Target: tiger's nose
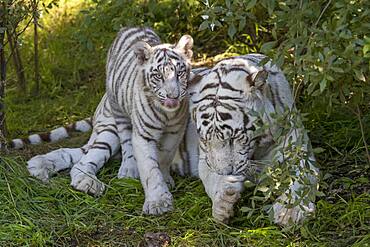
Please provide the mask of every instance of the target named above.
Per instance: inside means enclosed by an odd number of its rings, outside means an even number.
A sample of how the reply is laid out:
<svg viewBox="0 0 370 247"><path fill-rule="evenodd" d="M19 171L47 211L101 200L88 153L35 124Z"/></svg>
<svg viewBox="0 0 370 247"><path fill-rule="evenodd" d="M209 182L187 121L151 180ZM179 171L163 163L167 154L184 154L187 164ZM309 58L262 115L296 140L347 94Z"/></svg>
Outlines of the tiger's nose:
<svg viewBox="0 0 370 247"><path fill-rule="evenodd" d="M176 92L167 92L167 93L166 97L170 99L178 99L179 98L179 94L176 90Z"/></svg>

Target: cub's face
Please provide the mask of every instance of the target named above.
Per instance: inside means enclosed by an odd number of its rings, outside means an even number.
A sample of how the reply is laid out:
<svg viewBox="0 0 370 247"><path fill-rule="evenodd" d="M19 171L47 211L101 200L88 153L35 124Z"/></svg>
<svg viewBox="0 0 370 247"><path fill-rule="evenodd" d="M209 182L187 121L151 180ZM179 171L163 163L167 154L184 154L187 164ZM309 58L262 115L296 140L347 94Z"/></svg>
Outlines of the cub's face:
<svg viewBox="0 0 370 247"><path fill-rule="evenodd" d="M164 44L152 47L150 47L146 42L137 42L135 49L139 64L143 65L145 83L160 104L163 109L167 111L174 111L178 109L181 102L187 94L187 88L189 76L191 69L190 61L192 56L192 52L191 50L193 42L192 38L188 35L184 35L180 40L177 45Z"/></svg>
<svg viewBox="0 0 370 247"><path fill-rule="evenodd" d="M219 174L224 175L239 175L244 173L249 164L254 152L256 140L256 126L259 119L256 114L252 114L253 104L259 99L254 99L250 83L247 79L248 73L242 70L225 69L224 67L216 66L208 74L204 75L196 85L191 87L191 98L190 107L193 119L196 125L198 134L200 139L200 156L210 169Z"/></svg>

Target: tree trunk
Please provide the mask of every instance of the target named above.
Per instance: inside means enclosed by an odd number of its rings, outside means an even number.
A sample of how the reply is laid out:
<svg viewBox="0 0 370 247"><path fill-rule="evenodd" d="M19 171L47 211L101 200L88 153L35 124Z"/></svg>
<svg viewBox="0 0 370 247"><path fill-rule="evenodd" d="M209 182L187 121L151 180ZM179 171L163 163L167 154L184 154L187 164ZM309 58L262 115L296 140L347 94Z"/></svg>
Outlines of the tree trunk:
<svg viewBox="0 0 370 247"><path fill-rule="evenodd" d="M34 56L35 76L35 84L36 82L35 90L35 94L38 95L40 91L40 80L39 65L39 61L38 42L38 0L33 0L33 12L34 32Z"/></svg>
<svg viewBox="0 0 370 247"><path fill-rule="evenodd" d="M5 119L5 112L4 101L5 91L6 71L6 64L5 57L4 44L6 25L6 19L5 21L6 13L5 15L6 7L4 1L0 6L0 146L3 147L5 143L6 130Z"/></svg>
<svg viewBox="0 0 370 247"><path fill-rule="evenodd" d="M18 80L18 86L20 91L25 94L26 92L26 82L23 64L21 58L17 41L14 37L11 36L9 31L7 31L8 42L10 47L10 50L12 55L13 61L15 67L16 73Z"/></svg>

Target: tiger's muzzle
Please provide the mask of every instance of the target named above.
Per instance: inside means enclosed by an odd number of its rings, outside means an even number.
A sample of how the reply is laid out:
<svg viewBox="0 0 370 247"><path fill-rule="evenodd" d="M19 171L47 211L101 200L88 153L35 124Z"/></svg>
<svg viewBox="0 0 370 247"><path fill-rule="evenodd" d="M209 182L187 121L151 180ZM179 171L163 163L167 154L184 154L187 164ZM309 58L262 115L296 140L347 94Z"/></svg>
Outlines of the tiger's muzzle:
<svg viewBox="0 0 370 247"><path fill-rule="evenodd" d="M173 109L178 107L180 103L180 100L178 99L166 98L163 102L164 106L168 108Z"/></svg>

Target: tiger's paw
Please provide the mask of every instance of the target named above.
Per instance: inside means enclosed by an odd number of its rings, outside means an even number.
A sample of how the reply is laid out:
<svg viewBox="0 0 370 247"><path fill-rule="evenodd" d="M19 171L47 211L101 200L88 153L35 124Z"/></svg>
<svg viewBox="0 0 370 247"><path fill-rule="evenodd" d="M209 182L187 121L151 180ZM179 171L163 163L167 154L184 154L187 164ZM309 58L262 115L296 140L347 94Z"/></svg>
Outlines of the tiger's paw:
<svg viewBox="0 0 370 247"><path fill-rule="evenodd" d="M236 202L240 199L244 186L245 176L225 176L221 182L220 186L218 190L216 190L215 196L213 200L212 211L212 216L218 221L225 223L229 222L230 218L234 216L234 206Z"/></svg>
<svg viewBox="0 0 370 247"><path fill-rule="evenodd" d="M288 226L294 224L300 224L308 215L313 213L315 211L315 207L314 203L311 202L307 205L302 204L289 208L288 207L288 206L284 204L284 200L285 202L287 198L285 195L281 195L273 205L274 221L277 224L283 226ZM282 201L283 203L279 202Z"/></svg>
<svg viewBox="0 0 370 247"><path fill-rule="evenodd" d="M118 174L118 178L129 178L138 179L139 177L139 173L136 162L134 158L131 158L124 162L122 161Z"/></svg>
<svg viewBox="0 0 370 247"><path fill-rule="evenodd" d="M100 181L99 181L95 175L80 172L80 173L73 176L71 175L72 178L71 185L75 190L81 191L94 196L98 196L102 195L105 189L105 188L104 184Z"/></svg>
<svg viewBox="0 0 370 247"><path fill-rule="evenodd" d="M173 200L172 195L170 192L166 192L161 195L161 197L156 199L152 198L146 198L143 207L143 212L144 214L155 215L159 215L173 210Z"/></svg>
<svg viewBox="0 0 370 247"><path fill-rule="evenodd" d="M27 168L30 174L31 175L39 179L44 182L48 182L49 178L55 173L55 167L54 163L45 158L43 155L38 155L30 159L27 163Z"/></svg>

